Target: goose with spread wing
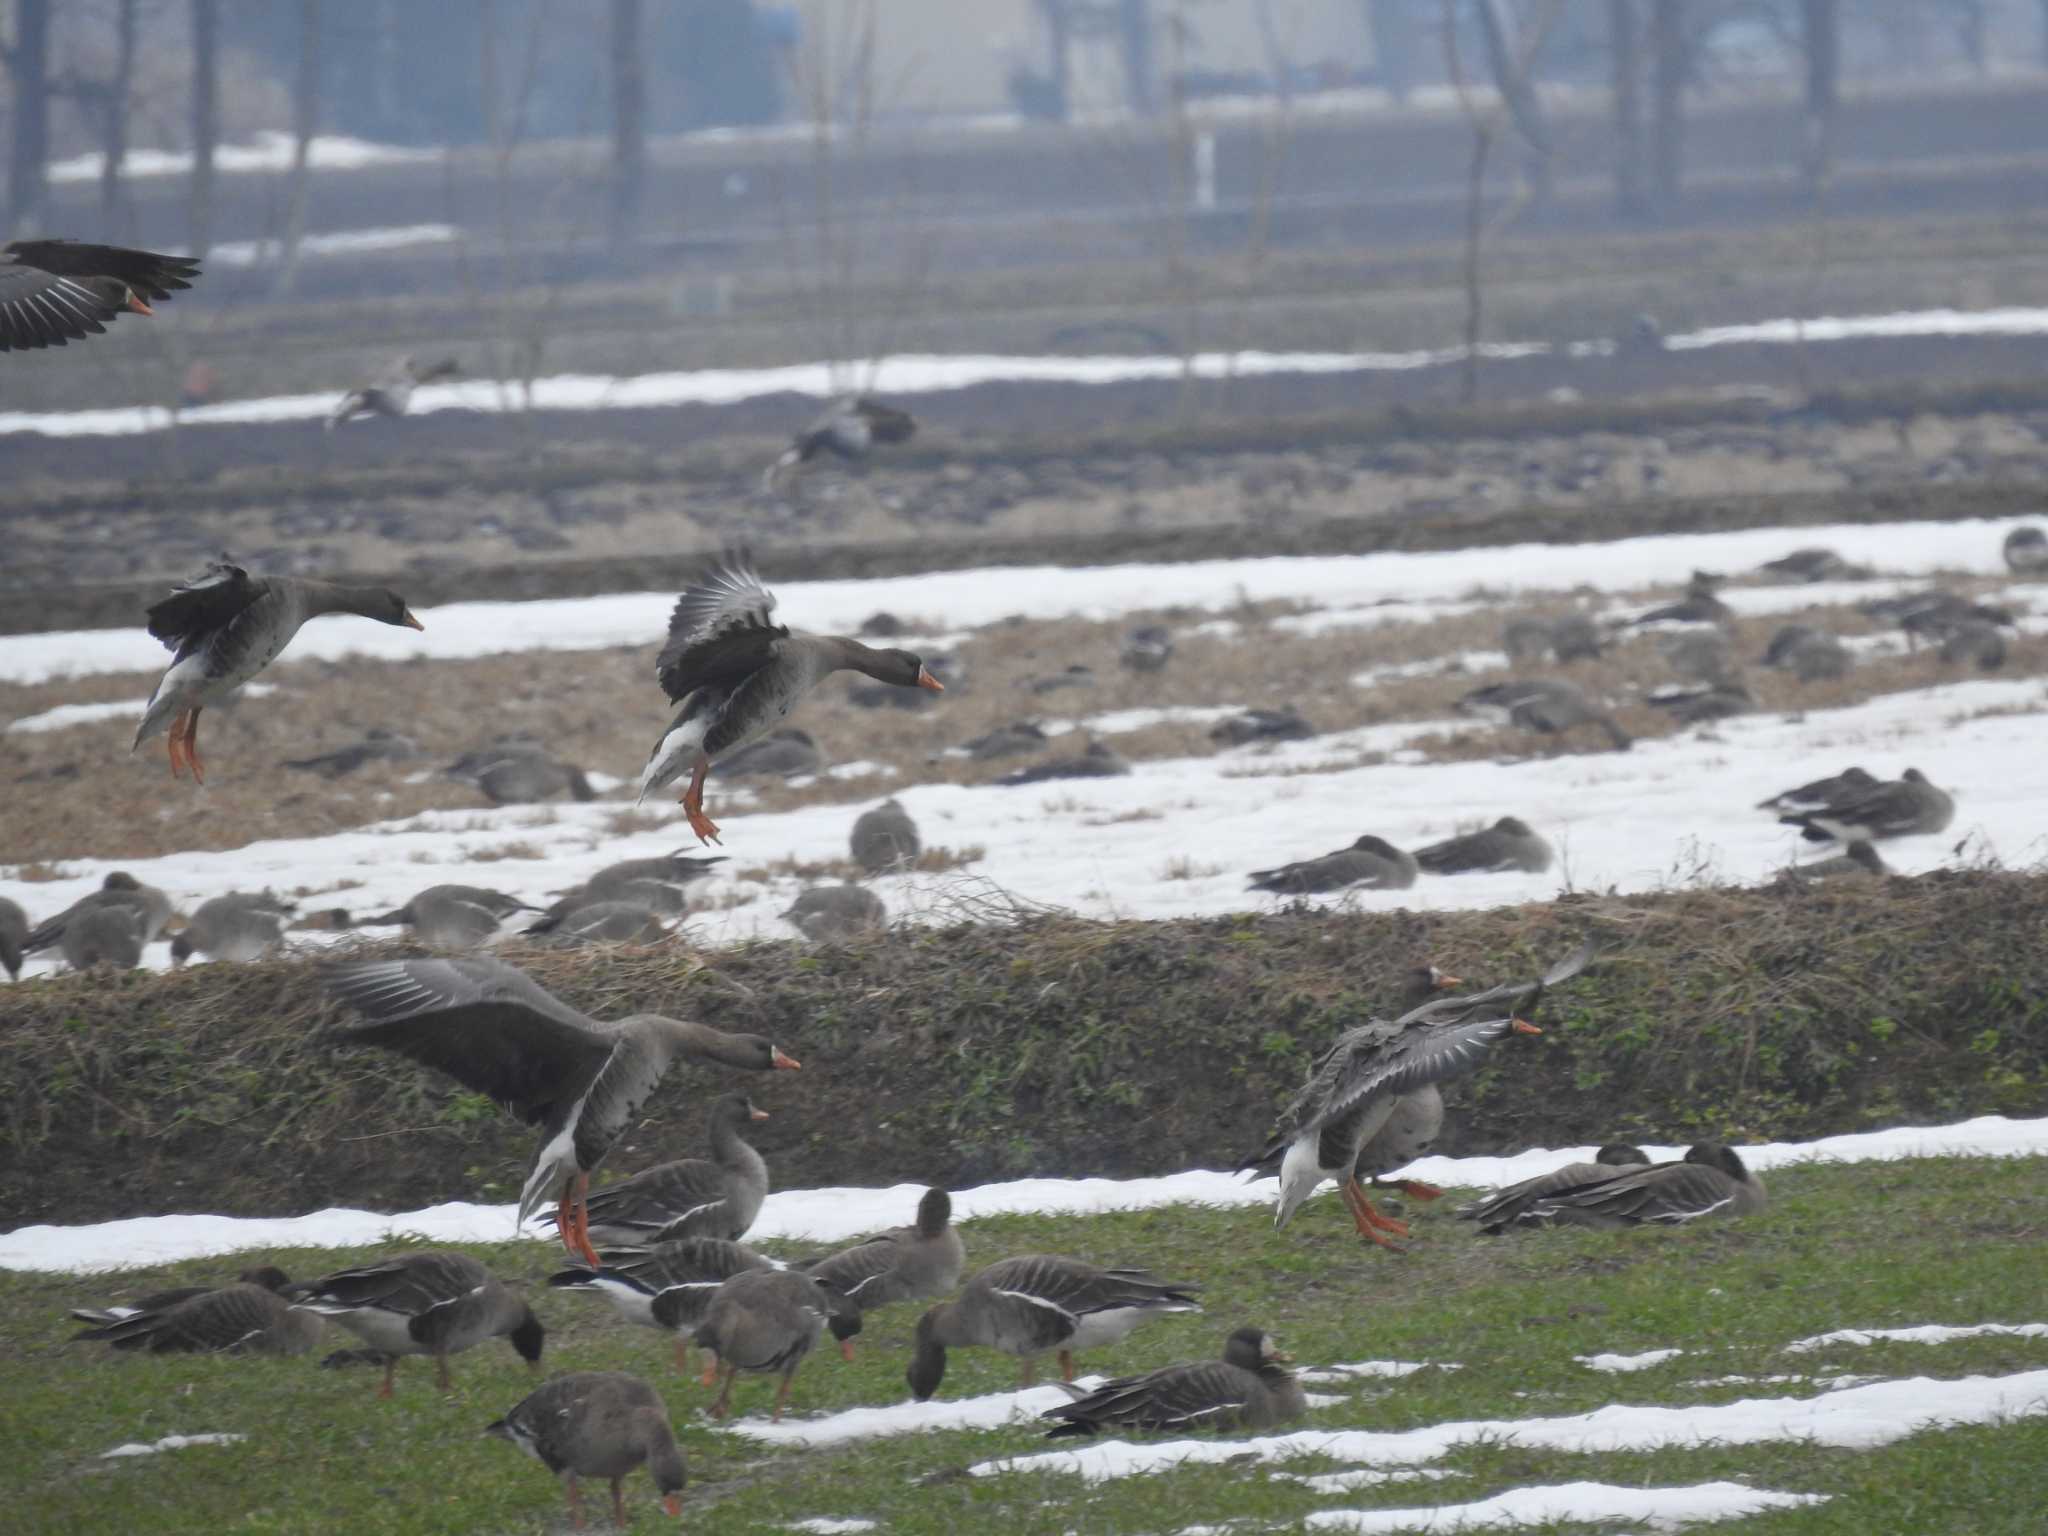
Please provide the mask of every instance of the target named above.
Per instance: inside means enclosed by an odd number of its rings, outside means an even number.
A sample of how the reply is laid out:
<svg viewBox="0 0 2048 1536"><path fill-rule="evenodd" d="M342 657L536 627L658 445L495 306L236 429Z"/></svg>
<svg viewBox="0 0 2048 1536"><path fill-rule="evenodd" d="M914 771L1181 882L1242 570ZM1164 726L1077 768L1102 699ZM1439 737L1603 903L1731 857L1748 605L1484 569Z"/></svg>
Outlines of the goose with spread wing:
<svg viewBox="0 0 2048 1536"><path fill-rule="evenodd" d="M657 676L668 697L681 707L656 744L639 782L640 799L689 771L691 778L681 800L692 830L706 843L718 840L718 827L703 811L703 782L714 760L760 738L780 723L824 676L851 669L884 683L944 691L918 656L899 649L875 649L847 636L808 634L774 622L775 597L763 585L744 552L715 567L679 597L670 622L669 638L657 661Z"/></svg>
<svg viewBox="0 0 2048 1536"><path fill-rule="evenodd" d="M909 412L886 405L868 395L848 395L834 400L769 467L763 477L763 490L772 494L780 477L795 466L810 462L826 452L848 461L863 459L874 444L893 444L908 441L915 433L916 421Z"/></svg>
<svg viewBox="0 0 2048 1536"><path fill-rule="evenodd" d="M240 566L220 560L147 610L149 633L175 652L152 694L135 737L134 747L167 730L171 773L177 778L188 765L196 782L205 782L196 742L197 722L203 709L226 698L274 660L309 619L331 613L351 613L390 625L424 629L397 593L386 588L351 586L317 579L285 576L253 578Z"/></svg>
<svg viewBox="0 0 2048 1536"><path fill-rule="evenodd" d="M0 352L57 347L104 332L105 325L126 312L153 316L149 300L163 301L188 288L199 271L198 259L59 239L19 240L0 246Z"/></svg>
<svg viewBox="0 0 2048 1536"><path fill-rule="evenodd" d="M552 1196L557 1200L556 1219L565 1247L597 1265L585 1208L589 1179L678 1057L748 1070L795 1069L800 1065L761 1035L721 1031L701 1023L642 1013L611 1021L594 1020L556 998L517 968L489 957L374 962L342 966L328 975L329 989L363 1015L365 1022L338 1027L339 1038L396 1051L447 1074L542 1129L543 1146L521 1196L517 1218L522 1224Z"/></svg>

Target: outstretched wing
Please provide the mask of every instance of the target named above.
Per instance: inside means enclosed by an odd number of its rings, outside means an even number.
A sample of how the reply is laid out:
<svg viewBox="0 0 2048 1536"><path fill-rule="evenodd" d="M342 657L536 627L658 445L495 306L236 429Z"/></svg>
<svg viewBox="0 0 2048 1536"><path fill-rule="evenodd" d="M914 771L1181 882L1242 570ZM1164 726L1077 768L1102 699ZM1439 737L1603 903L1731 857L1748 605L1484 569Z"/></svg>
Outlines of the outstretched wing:
<svg viewBox="0 0 2048 1536"><path fill-rule="evenodd" d="M1600 953L1597 941L1589 938L1535 981L1503 984L1478 993L1433 997L1399 1018L1402 1026L1418 1022L1449 1023L1495 1013L1532 1012L1546 991L1578 975Z"/></svg>
<svg viewBox="0 0 2048 1536"><path fill-rule="evenodd" d="M679 701L699 688L734 689L768 660L775 642L789 637L789 629L772 621L776 599L761 582L744 550L728 557L680 595L672 613L668 640L657 661L657 677L670 699Z"/></svg>
<svg viewBox="0 0 2048 1536"><path fill-rule="evenodd" d="M201 575L174 588L172 594L147 609L149 633L174 651L225 628L262 597L263 589L246 570L223 559L209 564Z"/></svg>
<svg viewBox="0 0 2048 1536"><path fill-rule="evenodd" d="M196 258L164 255L147 251L61 240L16 241L5 248L5 254L22 264L61 277L108 277L119 281L147 300L166 300L176 291L189 289L201 266Z"/></svg>

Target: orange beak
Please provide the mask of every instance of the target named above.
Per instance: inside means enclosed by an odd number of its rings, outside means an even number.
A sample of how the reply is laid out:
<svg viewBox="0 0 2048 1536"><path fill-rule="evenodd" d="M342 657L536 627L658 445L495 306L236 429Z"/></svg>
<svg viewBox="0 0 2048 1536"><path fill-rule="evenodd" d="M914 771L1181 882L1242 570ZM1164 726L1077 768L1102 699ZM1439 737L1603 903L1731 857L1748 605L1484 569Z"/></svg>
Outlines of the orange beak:
<svg viewBox="0 0 2048 1536"><path fill-rule="evenodd" d="M782 1070L800 1070L800 1062L784 1053L780 1049L771 1047L772 1052L771 1063L771 1069Z"/></svg>
<svg viewBox="0 0 2048 1536"><path fill-rule="evenodd" d="M1544 1032L1532 1023L1525 1020L1515 1019L1512 1023L1512 1030L1517 1033L1531 1035L1540 1035Z"/></svg>
<svg viewBox="0 0 2048 1536"><path fill-rule="evenodd" d="M138 295L131 290L127 294L126 307L130 312L153 317L155 311Z"/></svg>
<svg viewBox="0 0 2048 1536"><path fill-rule="evenodd" d="M1451 990L1463 984L1462 978L1446 973L1439 972L1434 985L1437 990Z"/></svg>
<svg viewBox="0 0 2048 1536"><path fill-rule="evenodd" d="M916 681L917 686L936 692L944 692L944 686L930 672L927 668L921 665Z"/></svg>
<svg viewBox="0 0 2048 1536"><path fill-rule="evenodd" d="M757 1108L751 1109L750 1119L756 1121L763 1121L771 1117L769 1113ZM793 1069L796 1063L791 1063Z"/></svg>
<svg viewBox="0 0 2048 1536"><path fill-rule="evenodd" d="M402 622L405 626L420 631L424 631L424 626L408 609L403 616Z"/></svg>

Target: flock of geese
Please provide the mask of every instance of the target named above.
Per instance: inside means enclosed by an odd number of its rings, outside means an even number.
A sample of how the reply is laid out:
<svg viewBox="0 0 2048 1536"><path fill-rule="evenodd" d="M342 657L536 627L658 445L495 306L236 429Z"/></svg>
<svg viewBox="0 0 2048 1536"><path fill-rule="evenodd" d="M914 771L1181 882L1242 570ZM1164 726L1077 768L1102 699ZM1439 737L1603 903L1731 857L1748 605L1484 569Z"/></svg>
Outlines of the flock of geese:
<svg viewBox="0 0 2048 1536"><path fill-rule="evenodd" d="M649 1013L599 1021L562 1002L516 968L492 957L358 961L330 969L326 985L355 1017L331 1030L339 1043L395 1051L491 1098L535 1127L540 1145L518 1214L551 1220L573 1264L550 1276L549 1288L602 1298L624 1323L669 1336L676 1370L688 1375L695 1346L714 1419L728 1415L738 1375L776 1378L771 1418L781 1418L800 1367L828 1332L848 1360L869 1312L923 1300L903 1378L913 1400L928 1401L942 1389L950 1350L987 1349L1018 1359L1020 1386L1051 1355L1067 1400L1043 1412L1049 1435L1264 1428L1301 1417L1308 1403L1275 1337L1252 1325L1231 1332L1218 1358L1172 1365L1087 1388L1075 1384L1077 1353L1110 1349L1148 1320L1204 1310L1201 1284L1048 1252L1004 1257L972 1273L947 1190L927 1188L908 1223L811 1259L782 1263L744 1244L769 1189L769 1170L746 1130L768 1116L747 1093L727 1092L710 1105L708 1157L664 1162L592 1191L590 1181L670 1069L684 1063L765 1074L801 1066L770 1039ZM1373 1204L1367 1184L1430 1202L1444 1192L1398 1173L1433 1146L1445 1115L1442 1091L1502 1042L1536 1033L1541 1000L1598 959L1589 941L1535 979L1459 994L1460 980L1424 963L1408 977L1404 1011L1350 1027L1332 1042L1241 1171L1278 1173L1274 1226L1283 1228L1322 1181L1335 1181L1361 1238L1397 1250L1411 1227ZM75 1336L127 1351L310 1354L329 1320L362 1341L322 1362L380 1366L379 1396L392 1396L403 1357L430 1357L446 1390L450 1357L499 1337L538 1369L549 1333L530 1300L462 1252L406 1250L302 1283L267 1265L217 1287L187 1287L73 1313L88 1326ZM1669 1226L1763 1209L1765 1187L1729 1147L1700 1143L1669 1163L1622 1145L1490 1194L1455 1213L1490 1234L1543 1226ZM573 1517L581 1524L579 1478L605 1478L623 1524L622 1478L644 1464L673 1514L687 1468L661 1392L632 1373L583 1371L554 1376L489 1427L563 1477Z"/></svg>

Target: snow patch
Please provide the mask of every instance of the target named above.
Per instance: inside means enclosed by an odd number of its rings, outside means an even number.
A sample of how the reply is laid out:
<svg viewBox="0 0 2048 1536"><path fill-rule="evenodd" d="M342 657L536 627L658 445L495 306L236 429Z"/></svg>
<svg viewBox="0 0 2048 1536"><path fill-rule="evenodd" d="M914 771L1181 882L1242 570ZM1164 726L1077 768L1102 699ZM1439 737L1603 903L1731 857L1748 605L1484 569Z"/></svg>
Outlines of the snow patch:
<svg viewBox="0 0 2048 1536"><path fill-rule="evenodd" d="M120 1445L102 1453L100 1459L110 1459L146 1456L201 1445L225 1445L243 1442L248 1437L237 1433L206 1433L194 1435L169 1435L150 1443L133 1442Z"/></svg>
<svg viewBox="0 0 2048 1536"><path fill-rule="evenodd" d="M1574 1356L1576 1362L1594 1371L1609 1373L1630 1373L1651 1368L1681 1355L1684 1351L1678 1348L1666 1348L1633 1355L1610 1353Z"/></svg>
<svg viewBox="0 0 2048 1536"><path fill-rule="evenodd" d="M1987 1323L1967 1326L1935 1325L1865 1330L1845 1329L1799 1339L1783 1347L1782 1353L1810 1352L1834 1344L1865 1346L1879 1342L1938 1343L1967 1338L1993 1336L2022 1337L2048 1337L2048 1324L2036 1323L2013 1325Z"/></svg>
<svg viewBox="0 0 2048 1536"><path fill-rule="evenodd" d="M725 1426L727 1432L768 1444L818 1447L865 1439L935 1431L992 1429L1015 1423L1032 1423L1045 1410L1073 1400L1059 1386L1043 1385L1011 1392L950 1401L907 1401L877 1406L859 1407L813 1418L757 1419L740 1419ZM1091 1375L1078 1378L1074 1384L1086 1392L1106 1382L1106 1377Z"/></svg>
<svg viewBox="0 0 2048 1536"><path fill-rule="evenodd" d="M1310 1530L1365 1533L1478 1531L1522 1526L1642 1520L1663 1531L1698 1522L1733 1519L1770 1510L1826 1502L1828 1495L1758 1490L1730 1481L1654 1488L1627 1487L1585 1481L1566 1484L1518 1488L1473 1503L1405 1509L1319 1511L1306 1516L1303 1523Z"/></svg>

